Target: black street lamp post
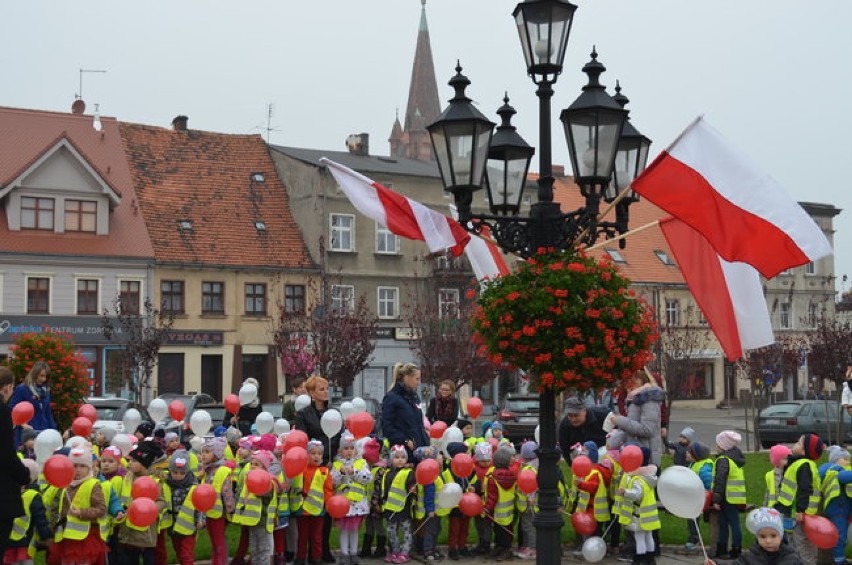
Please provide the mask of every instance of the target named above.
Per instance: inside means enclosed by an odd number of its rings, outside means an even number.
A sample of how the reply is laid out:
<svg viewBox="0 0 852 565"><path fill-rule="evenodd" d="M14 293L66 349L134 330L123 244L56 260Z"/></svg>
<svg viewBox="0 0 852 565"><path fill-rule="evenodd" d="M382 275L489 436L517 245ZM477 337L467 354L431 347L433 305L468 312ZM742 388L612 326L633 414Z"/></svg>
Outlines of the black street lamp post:
<svg viewBox="0 0 852 565"><path fill-rule="evenodd" d="M645 165L650 141L627 122L626 98L617 100L607 94L598 77L606 70L594 53L583 69L589 79L579 97L561 113L576 183L585 199L585 206L564 214L553 198L551 111L552 88L561 71L576 6L565 0L527 0L518 4L513 12L527 66L527 72L537 86L539 102L539 159L538 200L531 205L529 216L519 215L524 185L534 151L509 124L514 111L506 98L498 113L503 121L492 136L494 125L483 116L464 93L470 82L456 66L457 74L448 82L456 91L447 108L428 128L445 189L454 195L460 222L470 232L479 233L487 226L503 251L529 258L541 248L568 249L582 243L590 245L601 236L608 238L627 232L628 205L639 197L622 193ZM559 474L556 429L557 415L555 393L547 388L540 395L539 510L534 521L537 531L537 563L549 565L560 562L562 519L557 487ZM484 185L488 192L491 215L472 212L473 193ZM616 202L616 221L605 221L599 218L600 201ZM612 174L617 157L620 167L616 178Z"/></svg>

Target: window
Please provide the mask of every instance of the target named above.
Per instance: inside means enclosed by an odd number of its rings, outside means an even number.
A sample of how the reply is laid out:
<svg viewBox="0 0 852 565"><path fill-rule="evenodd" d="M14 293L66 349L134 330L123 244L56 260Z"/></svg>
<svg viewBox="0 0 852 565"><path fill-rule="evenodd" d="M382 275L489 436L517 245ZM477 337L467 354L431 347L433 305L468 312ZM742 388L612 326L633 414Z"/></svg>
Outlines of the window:
<svg viewBox="0 0 852 565"><path fill-rule="evenodd" d="M606 248L605 251L607 252L614 262L619 263L627 263L623 256L619 251L610 248Z"/></svg>
<svg viewBox="0 0 852 565"><path fill-rule="evenodd" d="M202 314L224 314L224 283L218 282L202 282Z"/></svg>
<svg viewBox="0 0 852 565"><path fill-rule="evenodd" d="M305 297L305 285L288 285L290 284L284 286L284 308L286 313L303 314L306 312Z"/></svg>
<svg viewBox="0 0 852 565"><path fill-rule="evenodd" d="M266 315L266 284L256 283L245 283L245 315Z"/></svg>
<svg viewBox="0 0 852 565"><path fill-rule="evenodd" d="M780 327L783 329L792 329L792 304L789 302L782 302L780 305Z"/></svg>
<svg viewBox="0 0 852 565"><path fill-rule="evenodd" d="M457 318L459 315L459 309L460 293L459 289L451 288L443 288L439 290L439 318Z"/></svg>
<svg viewBox="0 0 852 565"><path fill-rule="evenodd" d="M54 210L55 202L53 198L21 197L21 229L54 230Z"/></svg>
<svg viewBox="0 0 852 565"><path fill-rule="evenodd" d="M335 251L350 252L354 250L353 241L354 224L355 220L354 215L342 214L331 214L330 222L331 228L331 250Z"/></svg>
<svg viewBox="0 0 852 565"><path fill-rule="evenodd" d="M168 312L174 314L184 314L184 281L163 280L160 287L161 297L161 307L164 312Z"/></svg>
<svg viewBox="0 0 852 565"><path fill-rule="evenodd" d="M685 376L677 387L673 387L668 393L675 399L703 399L714 398L714 376L713 363L694 359L691 363L692 368L688 370Z"/></svg>
<svg viewBox="0 0 852 565"><path fill-rule="evenodd" d="M666 299L665 305L666 309L666 324L669 326L680 326L680 314L679 301L676 299Z"/></svg>
<svg viewBox="0 0 852 565"><path fill-rule="evenodd" d="M674 261L669 255L669 254L664 251L660 250L655 250L654 252L661 262L665 265L671 266L675 265Z"/></svg>
<svg viewBox="0 0 852 565"><path fill-rule="evenodd" d="M812 302L808 304L808 328L816 328L819 318L819 305Z"/></svg>
<svg viewBox="0 0 852 565"><path fill-rule="evenodd" d="M27 279L27 313L41 313L45 314L49 313L50 297L50 278L31 277Z"/></svg>
<svg viewBox="0 0 852 565"><path fill-rule="evenodd" d="M399 240L397 236L384 227L377 223L376 224L376 252L382 254L395 254L399 253Z"/></svg>
<svg viewBox="0 0 852 565"><path fill-rule="evenodd" d="M378 317L382 319L393 319L398 317L398 287L377 287L378 299Z"/></svg>
<svg viewBox="0 0 852 565"><path fill-rule="evenodd" d="M805 274L808 275L815 275L816 273L815 263L814 262L810 262L805 265Z"/></svg>
<svg viewBox="0 0 852 565"><path fill-rule="evenodd" d="M95 279L77 279L77 315L98 314L98 293L99 281Z"/></svg>
<svg viewBox="0 0 852 565"><path fill-rule="evenodd" d="M65 200L65 231L95 232L97 225L97 203L93 201Z"/></svg>
<svg viewBox="0 0 852 565"><path fill-rule="evenodd" d="M331 290L331 302L333 313L342 313L345 311L350 312L354 310L354 287L350 285L332 285Z"/></svg>
<svg viewBox="0 0 852 565"><path fill-rule="evenodd" d="M120 283L119 302L122 313L135 314L139 314L141 309L141 285L140 281L134 281L122 280Z"/></svg>

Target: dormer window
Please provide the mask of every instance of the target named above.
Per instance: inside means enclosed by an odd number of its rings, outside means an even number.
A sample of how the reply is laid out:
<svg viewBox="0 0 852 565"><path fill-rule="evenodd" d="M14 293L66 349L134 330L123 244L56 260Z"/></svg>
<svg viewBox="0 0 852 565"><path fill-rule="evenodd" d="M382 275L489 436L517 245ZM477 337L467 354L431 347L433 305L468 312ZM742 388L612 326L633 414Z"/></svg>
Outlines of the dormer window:
<svg viewBox="0 0 852 565"><path fill-rule="evenodd" d="M267 227L266 226L265 222L261 221L256 221L255 224L255 228L256 228L258 232L266 232Z"/></svg>
<svg viewBox="0 0 852 565"><path fill-rule="evenodd" d="M65 200L65 231L74 232L88 232L92 233L96 232L97 224L97 203L93 201L69 200Z"/></svg>
<svg viewBox="0 0 852 565"><path fill-rule="evenodd" d="M192 221L188 220L182 220L178 222L179 226L180 231L190 231L193 229L193 225Z"/></svg>
<svg viewBox="0 0 852 565"><path fill-rule="evenodd" d="M265 173L261 172L252 172L251 174L251 178L253 182L260 183L264 183L265 181Z"/></svg>
<svg viewBox="0 0 852 565"><path fill-rule="evenodd" d="M21 229L28 229L45 230L54 231L54 220L55 200L52 198L28 197L21 197Z"/></svg>

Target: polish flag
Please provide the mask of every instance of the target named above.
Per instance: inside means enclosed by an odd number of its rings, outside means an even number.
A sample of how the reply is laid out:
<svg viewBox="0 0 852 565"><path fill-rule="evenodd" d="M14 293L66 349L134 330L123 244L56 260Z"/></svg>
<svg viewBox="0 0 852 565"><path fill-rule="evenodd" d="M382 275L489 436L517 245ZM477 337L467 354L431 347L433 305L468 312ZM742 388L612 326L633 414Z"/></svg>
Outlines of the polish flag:
<svg viewBox="0 0 852 565"><path fill-rule="evenodd" d="M481 237L472 237L470 242L465 248L465 254L473 270L478 281L492 280L509 273L510 270L498 247L491 238L490 229L486 226L481 226ZM457 219L458 215L456 205L450 205L450 211L453 219Z"/></svg>
<svg viewBox="0 0 852 565"><path fill-rule="evenodd" d="M769 279L787 269L813 261L831 254L832 248L824 233L794 199L772 178L759 170L751 161L734 150L718 132L699 117L632 183L633 190L700 232L725 260L748 263Z"/></svg>
<svg viewBox="0 0 852 565"><path fill-rule="evenodd" d="M668 242L676 262L682 273L692 294L721 345L729 362L742 358L744 350L756 348L775 343L769 314L758 273L752 266L744 263L730 263L721 258L701 234L679 219L669 217L660 221L660 226Z"/></svg>
<svg viewBox="0 0 852 565"><path fill-rule="evenodd" d="M345 194L357 210L386 228L394 234L410 239L425 241L431 253L442 252L449 248L455 256L460 255L471 237L458 222L425 206L420 203L403 196L340 164L323 157L319 161L326 165Z"/></svg>

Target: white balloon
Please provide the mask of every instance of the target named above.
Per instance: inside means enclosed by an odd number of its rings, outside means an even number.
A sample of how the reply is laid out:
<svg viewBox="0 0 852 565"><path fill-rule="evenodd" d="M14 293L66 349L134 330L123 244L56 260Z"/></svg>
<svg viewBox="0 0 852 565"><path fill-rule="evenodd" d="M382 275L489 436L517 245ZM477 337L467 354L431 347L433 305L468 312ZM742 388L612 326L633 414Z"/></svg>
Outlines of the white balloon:
<svg viewBox="0 0 852 565"><path fill-rule="evenodd" d="M367 406L366 402L363 398L359 397L354 397L351 402L355 412L367 412Z"/></svg>
<svg viewBox="0 0 852 565"><path fill-rule="evenodd" d="M691 519L697 518L702 512L705 501L705 488L699 476L687 467L679 466L672 466L663 471L658 481L657 490L659 499L668 512L682 518Z"/></svg>
<svg viewBox="0 0 852 565"><path fill-rule="evenodd" d="M126 457L130 452L133 448L133 442L131 438L128 434L117 434L112 440L111 444L121 450L123 456Z"/></svg>
<svg viewBox="0 0 852 565"><path fill-rule="evenodd" d="M436 503L438 507L444 509L453 508L457 506L462 496L462 490L460 485L454 482L450 482L443 485L438 491L436 495Z"/></svg>
<svg viewBox="0 0 852 565"><path fill-rule="evenodd" d="M355 408L353 403L349 401L346 401L340 404L340 412L344 418L348 418L352 414L356 412Z"/></svg>
<svg viewBox="0 0 852 565"><path fill-rule="evenodd" d="M274 424L273 431L274 434L279 436L290 431L290 425L288 420L282 418L276 420Z"/></svg>
<svg viewBox="0 0 852 565"><path fill-rule="evenodd" d="M243 384L238 393L240 404L243 406L247 405L254 401L257 397L258 391L256 386L252 384L248 383L247 384Z"/></svg>
<svg viewBox="0 0 852 565"><path fill-rule="evenodd" d="M130 408L123 415L122 421L124 428L124 432L130 434L134 434L141 421L141 414L136 408Z"/></svg>
<svg viewBox="0 0 852 565"><path fill-rule="evenodd" d="M275 422L273 415L270 412L264 411L257 415L255 422L255 425L259 434L264 434L271 433L273 430Z"/></svg>
<svg viewBox="0 0 852 565"><path fill-rule="evenodd" d="M582 553L584 560L593 563L601 562L606 555L606 544L602 538L598 536L592 536L585 540L582 546Z"/></svg>
<svg viewBox="0 0 852 565"><path fill-rule="evenodd" d="M34 450L37 461L42 462L46 461L58 449L63 445L61 434L56 429L48 429L40 431L34 442Z"/></svg>
<svg viewBox="0 0 852 565"><path fill-rule="evenodd" d="M168 411L167 403L163 399L155 398L150 403L147 411L156 425L166 418Z"/></svg>
<svg viewBox="0 0 852 565"><path fill-rule="evenodd" d="M454 426L449 426L445 431L442 437L443 451L446 453L447 446L451 443L458 442L464 442L464 437L462 431L458 427Z"/></svg>
<svg viewBox="0 0 852 565"><path fill-rule="evenodd" d="M208 433L212 426L212 419L209 413L205 410L198 410L193 412L190 418L190 427L196 436L203 436Z"/></svg>
<svg viewBox="0 0 852 565"><path fill-rule="evenodd" d="M87 439L81 436L73 436L66 441L64 447L71 449L78 447L84 446L90 443Z"/></svg>
<svg viewBox="0 0 852 565"><path fill-rule="evenodd" d="M311 404L311 398L306 394L302 394L297 397L294 402L294 407L297 412Z"/></svg>
<svg viewBox="0 0 852 565"><path fill-rule="evenodd" d="M534 432L535 441L540 445L540 425L537 425Z"/></svg>
<svg viewBox="0 0 852 565"><path fill-rule="evenodd" d="M343 423L343 415L337 410L333 409L329 409L322 415L320 424L324 434L329 438L333 437L341 431Z"/></svg>

